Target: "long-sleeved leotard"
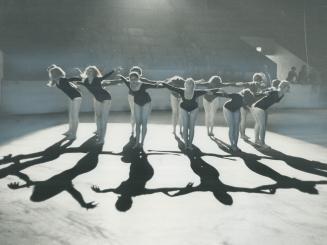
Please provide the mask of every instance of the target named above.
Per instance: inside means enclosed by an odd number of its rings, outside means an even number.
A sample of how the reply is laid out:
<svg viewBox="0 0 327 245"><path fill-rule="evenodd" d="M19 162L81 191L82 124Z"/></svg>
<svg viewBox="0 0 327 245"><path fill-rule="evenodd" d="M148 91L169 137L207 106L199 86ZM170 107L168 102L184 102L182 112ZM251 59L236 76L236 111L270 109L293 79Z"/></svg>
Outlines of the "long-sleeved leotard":
<svg viewBox="0 0 327 245"><path fill-rule="evenodd" d="M90 83L87 77L84 81L84 82L78 84L80 84L86 87L90 93L92 93L97 101L102 102L105 100L111 100L111 96L109 92L102 87L102 81L109 77L110 76L114 73L114 70L110 72L101 77L94 77L92 83Z"/></svg>
<svg viewBox="0 0 327 245"><path fill-rule="evenodd" d="M244 102L243 97L241 94L237 93L230 93L220 92L216 92L215 94L220 97L231 98L231 100L227 100L229 101L225 102L224 107L229 110L233 112L237 111L238 110L243 106L244 106Z"/></svg>
<svg viewBox="0 0 327 245"><path fill-rule="evenodd" d="M74 99L78 97L81 97L81 93L77 86L72 83L74 81L80 81L81 78L76 78L72 77L74 78L60 78L58 83L56 83L56 87L64 92L69 98L73 100Z"/></svg>
<svg viewBox="0 0 327 245"><path fill-rule="evenodd" d="M283 97L284 96L279 97L279 95L278 91L274 90L276 91L272 91L268 92L268 94L256 102L254 103L254 107L261 108L259 109L266 110L274 104L279 102Z"/></svg>

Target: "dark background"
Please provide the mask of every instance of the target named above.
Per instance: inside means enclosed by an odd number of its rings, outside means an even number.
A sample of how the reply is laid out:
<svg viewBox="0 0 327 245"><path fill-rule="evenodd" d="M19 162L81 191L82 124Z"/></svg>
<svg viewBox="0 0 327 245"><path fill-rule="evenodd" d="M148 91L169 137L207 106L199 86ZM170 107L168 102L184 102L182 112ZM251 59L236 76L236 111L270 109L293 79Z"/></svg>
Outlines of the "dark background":
<svg viewBox="0 0 327 245"><path fill-rule="evenodd" d="M326 73L327 56L325 51L327 40L327 3L322 0L305 1L301 0L227 0L137 0L63 0L59 1L43 0L0 0L0 49L4 52L5 80L40 80L46 77L44 70L49 64L57 63L68 69L78 66L83 67L90 64L98 65L103 71L118 66L128 67L137 64L149 70L164 70L179 71L196 76L216 72L252 72L262 70L263 64L267 64L274 75L276 65L241 40L241 36L255 36L272 38L281 45L285 47L304 60L306 59L304 44L304 9L307 15L307 28L309 59L310 64L322 74Z"/></svg>

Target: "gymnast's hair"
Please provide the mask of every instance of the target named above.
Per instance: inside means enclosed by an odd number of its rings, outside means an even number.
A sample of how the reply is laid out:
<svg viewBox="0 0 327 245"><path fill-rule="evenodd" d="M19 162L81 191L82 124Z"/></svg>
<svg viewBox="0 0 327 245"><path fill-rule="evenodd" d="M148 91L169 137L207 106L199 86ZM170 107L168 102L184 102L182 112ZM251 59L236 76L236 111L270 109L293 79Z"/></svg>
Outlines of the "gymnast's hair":
<svg viewBox="0 0 327 245"><path fill-rule="evenodd" d="M281 83L281 81L277 79L274 79L272 82L272 87L277 88L278 88L279 84Z"/></svg>
<svg viewBox="0 0 327 245"><path fill-rule="evenodd" d="M177 81L181 81L185 82L185 80L180 76L175 75L175 76L172 77L168 79L167 83L176 82Z"/></svg>
<svg viewBox="0 0 327 245"><path fill-rule="evenodd" d="M129 73L129 77L134 76L135 76L139 79L141 75L136 71L133 71Z"/></svg>
<svg viewBox="0 0 327 245"><path fill-rule="evenodd" d="M132 72L136 72L140 75L138 76L142 76L142 68L138 66L134 66L130 69L130 73Z"/></svg>
<svg viewBox="0 0 327 245"><path fill-rule="evenodd" d="M81 73L81 77L87 78L85 77L87 77L86 73L88 72L86 71L93 70L94 72L96 77L102 77L102 75L98 68L95 66L87 66L84 71L85 72Z"/></svg>
<svg viewBox="0 0 327 245"><path fill-rule="evenodd" d="M214 85L218 85L222 83L222 80L220 76L216 75L213 76L212 75L208 81L208 83L212 83Z"/></svg>
<svg viewBox="0 0 327 245"><path fill-rule="evenodd" d="M65 77L66 75L65 71L60 67L56 65L52 65L48 67L47 70L49 74L50 77L52 78L57 77L55 78L60 77Z"/></svg>
<svg viewBox="0 0 327 245"><path fill-rule="evenodd" d="M279 85L278 88L280 90L281 90L287 87L290 88L290 83L288 81L284 80L282 80Z"/></svg>
<svg viewBox="0 0 327 245"><path fill-rule="evenodd" d="M253 75L253 79L251 80L258 82L262 82L263 81L263 77L261 73L254 73Z"/></svg>
<svg viewBox="0 0 327 245"><path fill-rule="evenodd" d="M132 205L133 201L131 197L129 196L119 196L117 200L115 205L117 210L123 212L124 212L130 209Z"/></svg>

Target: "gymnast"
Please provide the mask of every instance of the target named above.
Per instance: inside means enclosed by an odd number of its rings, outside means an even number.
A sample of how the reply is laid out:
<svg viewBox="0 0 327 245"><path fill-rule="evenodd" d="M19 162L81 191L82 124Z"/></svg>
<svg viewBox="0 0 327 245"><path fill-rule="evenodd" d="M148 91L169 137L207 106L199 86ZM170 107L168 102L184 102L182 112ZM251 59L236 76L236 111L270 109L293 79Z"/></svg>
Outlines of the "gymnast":
<svg viewBox="0 0 327 245"><path fill-rule="evenodd" d="M253 94L257 97L257 100L261 98L259 94L261 93L261 91L267 88L266 84L265 84L263 75L260 73L254 73L253 78L251 82L239 82L235 84L236 86L250 89ZM245 134L246 128L246 120L247 116L250 111L248 107L242 107L240 111L241 112L240 131L241 138L248 141L249 137Z"/></svg>
<svg viewBox="0 0 327 245"><path fill-rule="evenodd" d="M151 98L146 90L150 88L162 88L163 86L161 85L162 81L153 81L143 78L141 78L138 72L134 71L130 73L128 78L121 75L118 75L121 79L125 84L129 90L129 93L133 94L134 102L134 115L136 126L136 139L135 144L132 148L143 148L144 142L146 136L147 130L147 124L149 116L151 112Z"/></svg>
<svg viewBox="0 0 327 245"><path fill-rule="evenodd" d="M195 81L191 78L187 78L184 83L184 88L178 88L170 84L176 80L180 80L182 77L175 76L171 78L165 83L162 83L162 85L171 91L178 93L181 97L182 102L180 104L180 110L182 121L183 128L182 131L183 138L185 145L185 149L193 150L192 144L194 136L194 130L197 117L199 109L198 106L198 98L203 95L210 91L214 92L219 90L219 88L211 89L195 89Z"/></svg>
<svg viewBox="0 0 327 245"><path fill-rule="evenodd" d="M250 89L245 89L238 93L235 93L217 92L216 95L221 97L230 98L223 106L223 112L226 122L228 125L229 129L229 133L228 133L231 146L231 150L235 152L240 151L237 145L238 144L239 132L240 117L241 117L240 111L242 107L247 107L251 105L255 99L255 97L253 93L252 93Z"/></svg>
<svg viewBox="0 0 327 245"><path fill-rule="evenodd" d="M109 92L104 89L102 85L105 79L112 75L117 70L113 70L103 76L99 70L96 66L88 66L81 75L82 79L79 80L82 82L78 82L79 85L83 85L94 97L94 107L96 127L97 144L104 144L104 141L106 133L107 125L109 114L111 102L111 96ZM118 84L119 83L111 82L110 85Z"/></svg>
<svg viewBox="0 0 327 245"><path fill-rule="evenodd" d="M215 117L217 111L219 106L219 96L215 93L211 91L210 91L203 96L203 104L205 115L205 123L207 130L207 132L208 136L214 136L213 132ZM220 77L220 76L215 75L210 78L207 84L208 84L208 88L212 89L215 88L219 88L229 86L234 86L234 84L232 83L223 83Z"/></svg>
<svg viewBox="0 0 327 245"><path fill-rule="evenodd" d="M277 90L268 91L265 96L253 104L252 107L253 115L255 119L255 126L254 130L255 134L255 144L263 148L269 148L269 146L265 144L265 138L267 122L268 115L267 110L268 109L274 104L278 102L284 97L286 93L290 91L290 85L288 81L283 80L279 83L278 88Z"/></svg>
<svg viewBox="0 0 327 245"><path fill-rule="evenodd" d="M80 78L66 78L66 74L62 68L56 65L51 65L47 69L49 76L50 81L48 82L47 86L52 87L56 86L59 89L65 93L65 95L69 98L68 107L69 123L69 127L67 132L63 133L66 137L67 140L75 140L79 121L79 114L81 102L82 100L81 93L77 86L71 82L80 80Z"/></svg>

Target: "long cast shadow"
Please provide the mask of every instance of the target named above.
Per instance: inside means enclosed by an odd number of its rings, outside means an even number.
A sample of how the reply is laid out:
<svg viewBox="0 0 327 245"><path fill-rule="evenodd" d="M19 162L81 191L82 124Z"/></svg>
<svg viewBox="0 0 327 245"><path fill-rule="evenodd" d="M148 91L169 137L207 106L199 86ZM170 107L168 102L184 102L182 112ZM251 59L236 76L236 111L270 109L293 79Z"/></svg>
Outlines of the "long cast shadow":
<svg viewBox="0 0 327 245"><path fill-rule="evenodd" d="M264 149L259 147L253 143L249 141L246 142L256 148L256 150L257 150L263 154L271 157L276 160L280 160L285 162L286 164L295 169L312 174L321 176L326 177L327 177L327 164L317 161L304 159L304 158L288 155L286 154L271 148Z"/></svg>
<svg viewBox="0 0 327 245"><path fill-rule="evenodd" d="M175 138L177 141L179 149L189 158L191 167L194 173L200 177L200 184L197 186L193 186L193 183L190 183L187 187L181 188L178 192L174 194L170 194L170 196L175 196L184 195L193 192L212 192L215 198L223 204L228 205L232 205L233 201L232 196L227 192L242 192L253 193L270 194L270 192L263 189L256 188L252 188L236 187L224 184L219 178L220 175L216 168L213 167L202 159L203 156L207 155L198 148L193 145L193 150L189 151L185 151L184 143L180 138L176 136ZM221 158L225 158L222 155Z"/></svg>
<svg viewBox="0 0 327 245"><path fill-rule="evenodd" d="M259 190L269 189L273 193L278 189L289 189L293 188L305 193L314 194L318 194L318 190L316 188L316 184L327 184L327 181L305 181L287 176L281 174L269 167L258 161L264 159L270 159L274 160L274 158L261 156L240 151L234 153L235 156L241 158L249 169L258 174L269 178L277 182L275 183L277 184L265 185L256 188ZM210 137L218 146L222 150L226 152L230 152L228 145L222 141L214 137Z"/></svg>
<svg viewBox="0 0 327 245"><path fill-rule="evenodd" d="M124 212L128 210L132 207L133 202L133 198L137 196L158 193L162 193L167 194L168 191L173 191L179 188L163 188L149 189L145 187L147 182L153 177L154 171L147 158L149 154L150 155L159 154L161 155L165 153L146 153L142 150L132 148L135 143L135 138L131 137L128 143L123 147L122 156L122 161L130 164L129 176L127 180L122 182L117 188L100 189L98 186L93 185L92 190L98 193L105 193L112 192L119 195L115 205L117 210Z"/></svg>
<svg viewBox="0 0 327 245"><path fill-rule="evenodd" d="M11 163L19 163L23 160L29 159L29 161L28 162L24 162L24 164L32 164L30 163L36 164L46 162L57 159L60 155L64 153L67 148L71 145L73 141L67 141L65 138L61 140L46 148L45 150L28 154L21 154L14 156L11 154L4 156L0 161L0 165ZM65 144L63 143L66 142Z"/></svg>
<svg viewBox="0 0 327 245"><path fill-rule="evenodd" d="M30 181L29 180L28 176L20 171L32 166L51 161L57 159L65 150L73 142L69 141L65 143L66 139L63 139L50 146L43 151L38 152L24 155L18 155L14 157L11 157L7 159L3 159L2 164L14 162L6 167L0 169L0 178L4 178L10 175L19 177L26 182ZM29 160L22 163L21 160L31 158L34 160Z"/></svg>
<svg viewBox="0 0 327 245"><path fill-rule="evenodd" d="M12 189L16 189L28 187L33 186L33 191L30 200L35 202L39 202L47 200L55 196L64 191L66 191L83 207L87 209L96 207L96 204L93 202L85 202L85 201L82 195L78 190L74 188L73 183L72 184L73 179L82 174L92 171L97 166L98 162L98 157L102 150L102 145L95 144L95 137L92 137L82 144L80 147L84 152L88 148L88 153L84 157L79 160L75 166L56 175L46 180L42 181L32 181L25 173L23 178L20 173L19 175L12 173L12 174L17 176L24 180L26 184L21 184L17 182L11 183L7 185ZM31 162L22 164L16 163L13 165L21 165L22 167L15 166L17 172L21 171L23 168L28 167L36 164Z"/></svg>

